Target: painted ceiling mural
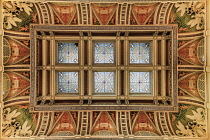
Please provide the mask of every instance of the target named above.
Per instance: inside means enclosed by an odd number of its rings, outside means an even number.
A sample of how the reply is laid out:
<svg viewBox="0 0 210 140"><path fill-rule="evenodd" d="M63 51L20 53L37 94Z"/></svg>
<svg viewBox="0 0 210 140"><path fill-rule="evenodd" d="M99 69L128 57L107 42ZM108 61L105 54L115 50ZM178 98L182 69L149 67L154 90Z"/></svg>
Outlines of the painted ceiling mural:
<svg viewBox="0 0 210 140"><path fill-rule="evenodd" d="M207 128L206 108L204 107L205 101L205 75L203 68L205 62L204 49L205 2L170 2L162 3L158 2L142 3L102 3L46 2L3 1L3 12L4 16L3 21L4 34L3 43L3 61L4 65L3 82L3 99L4 105L1 124L2 132L2 138L38 137L63 138L80 138L91 137L98 138L102 137L119 138L157 138L168 137L175 138L180 137L185 139L195 137L199 139L206 138L208 133ZM140 111L75 111L53 112L40 112L30 113L29 108L30 84L30 23L37 24L41 24L70 25L74 26L79 25L101 25L114 26L127 25L131 26L136 25L150 25L173 24L178 24L178 83L179 107L178 112Z"/></svg>

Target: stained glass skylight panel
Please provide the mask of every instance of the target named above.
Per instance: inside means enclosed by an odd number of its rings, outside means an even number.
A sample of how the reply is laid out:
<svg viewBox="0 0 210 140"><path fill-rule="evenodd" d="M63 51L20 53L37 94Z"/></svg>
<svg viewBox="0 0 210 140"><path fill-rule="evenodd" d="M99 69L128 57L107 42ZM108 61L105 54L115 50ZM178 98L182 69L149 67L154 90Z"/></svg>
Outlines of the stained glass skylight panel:
<svg viewBox="0 0 210 140"><path fill-rule="evenodd" d="M78 63L78 43L58 43L58 63Z"/></svg>
<svg viewBox="0 0 210 140"><path fill-rule="evenodd" d="M94 43L94 63L114 63L114 43Z"/></svg>
<svg viewBox="0 0 210 140"><path fill-rule="evenodd" d="M130 93L150 93L150 72L130 72Z"/></svg>
<svg viewBox="0 0 210 140"><path fill-rule="evenodd" d="M150 63L150 43L130 43L130 63Z"/></svg>
<svg viewBox="0 0 210 140"><path fill-rule="evenodd" d="M78 93L78 72L58 72L58 92L61 93Z"/></svg>
<svg viewBox="0 0 210 140"><path fill-rule="evenodd" d="M94 93L114 93L114 72L94 72Z"/></svg>

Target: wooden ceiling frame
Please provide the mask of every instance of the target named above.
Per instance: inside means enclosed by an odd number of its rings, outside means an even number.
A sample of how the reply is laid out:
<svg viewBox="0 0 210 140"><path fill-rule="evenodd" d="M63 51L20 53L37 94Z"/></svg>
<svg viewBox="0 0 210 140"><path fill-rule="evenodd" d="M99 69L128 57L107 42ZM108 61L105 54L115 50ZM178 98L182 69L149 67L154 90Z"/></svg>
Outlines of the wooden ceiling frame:
<svg viewBox="0 0 210 140"><path fill-rule="evenodd" d="M149 111L153 110L176 111L178 106L177 99L177 25L149 26L136 26L132 27L128 26L115 26L111 27L105 26L59 26L31 25L31 93L30 101L31 111L50 111L79 110L142 110ZM102 40L114 40L116 47L116 60L114 65L95 65L93 62L93 53L92 49L94 41L99 41ZM140 96L136 94L130 94L129 77L129 73L132 71L151 71L153 96L149 95ZM79 65L63 64L57 64L56 55L56 43L62 41L67 41L78 40L79 44ZM116 71L115 82L115 89L116 95L109 95L103 96L102 94L94 95L93 92L94 81L93 80L93 71L108 71ZM57 82L56 73L59 71L70 71L79 71L79 95L62 94L60 97L57 93ZM151 63L144 65L134 64L130 64L129 51L129 42L136 41L152 41ZM87 82L84 79L84 71L87 71L88 75L88 93L84 93L84 82ZM85 58L84 60L85 50L81 47L83 46L86 41L88 46L87 62L85 65ZM121 60L120 43L122 41L124 45L124 60ZM121 70L124 74L124 89L122 87L120 79L119 80ZM94 104L95 101L101 101L102 99L107 103L98 103ZM65 104L58 102L66 100ZM113 34L110 36L106 36L107 33ZM98 34L104 34L104 36L96 35ZM124 90L124 94L120 94ZM108 102L112 100L112 104ZM42 81L40 86L39 81ZM41 52L38 50L42 48ZM76 101L76 103L70 103ZM124 61L123 64L120 62Z"/></svg>

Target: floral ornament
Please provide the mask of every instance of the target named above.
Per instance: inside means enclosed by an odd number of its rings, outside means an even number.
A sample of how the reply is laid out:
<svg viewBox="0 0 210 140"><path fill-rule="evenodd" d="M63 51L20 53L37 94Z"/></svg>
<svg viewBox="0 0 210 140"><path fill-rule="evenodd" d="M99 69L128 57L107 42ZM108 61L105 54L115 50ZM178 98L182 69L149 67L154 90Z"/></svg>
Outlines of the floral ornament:
<svg viewBox="0 0 210 140"><path fill-rule="evenodd" d="M31 126L27 126L28 121L25 121L23 125L21 126L20 122L17 122L15 118L21 114L21 113L16 111L18 110L16 109L11 112L11 108L6 108L5 110L4 108L3 115L2 130L3 130L2 132L2 136L5 137L28 137L32 135L32 130L30 130Z"/></svg>
<svg viewBox="0 0 210 140"><path fill-rule="evenodd" d="M191 28L195 26L196 26L196 29L199 30L204 29L204 19L205 15L204 4L203 2L181 2L183 3L179 3L175 4L176 9L177 8L176 12L182 11L181 12L181 16L184 16L184 12L185 13L190 16L191 16L191 20L186 24L190 26L190 28Z"/></svg>
<svg viewBox="0 0 210 140"><path fill-rule="evenodd" d="M186 11L187 7L191 7L190 6L192 2L187 2L189 3L182 2L184 3L179 3L175 4L176 9L177 8L176 12L182 11L181 12L181 16L183 16Z"/></svg>
<svg viewBox="0 0 210 140"><path fill-rule="evenodd" d="M180 136L184 136L199 137L205 137L206 133L206 126L205 122L206 124L205 117L205 110L202 108L197 108L196 111L192 110L193 115L187 115L185 116L193 121L188 122L188 123L185 127L179 120L177 125L176 125L179 130L176 130L176 134Z"/></svg>
<svg viewBox="0 0 210 140"><path fill-rule="evenodd" d="M32 10L30 7L33 7L33 4L32 3L20 2L15 2L11 1L13 2L5 2L3 3L4 11L3 9L4 15L4 28L8 29L12 29L12 26L18 27L17 26L16 22L22 22L22 20L16 16L20 15L20 12L23 11L24 11L29 15L31 14Z"/></svg>

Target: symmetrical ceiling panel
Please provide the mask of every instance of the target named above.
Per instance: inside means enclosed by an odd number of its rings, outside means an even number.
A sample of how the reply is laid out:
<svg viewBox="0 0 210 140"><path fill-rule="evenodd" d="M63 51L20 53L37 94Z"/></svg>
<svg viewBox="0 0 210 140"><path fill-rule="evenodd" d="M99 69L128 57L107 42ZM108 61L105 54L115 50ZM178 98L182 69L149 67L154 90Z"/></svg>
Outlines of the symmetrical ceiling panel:
<svg viewBox="0 0 210 140"><path fill-rule="evenodd" d="M70 138L108 138L167 139L209 139L208 117L209 97L206 86L208 82L208 75L210 71L208 67L207 55L208 49L206 44L207 40L206 17L210 13L206 13L209 3L205 1L192 1L188 2L168 1L161 2L155 1L131 1L109 2L97 0L93 1L41 1L6 1L0 2L2 19L0 23L0 47L0 61L1 123L0 137L9 139L22 138L32 138L36 139L43 138L57 139ZM118 83L112 82L115 74L111 63L121 72L117 73L120 78ZM140 71L135 63L144 63L140 66L147 69L149 64L153 64L150 71ZM143 77L146 88L139 87L137 77ZM120 82L124 77L133 82L132 86ZM165 110L158 110L147 108L149 103ZM119 91L115 99L114 105L109 100L113 98L112 92ZM165 84L161 84L149 83L152 78L159 83L165 78ZM32 102L36 105L42 107L44 111L33 109ZM139 104L145 107L129 108L131 104ZM155 46L155 41L157 47L146 51L145 46ZM163 73L171 70L175 71L173 76ZM160 30L161 26L174 28L168 33L167 28ZM94 66L94 61L98 68L91 73L89 72ZM109 62L105 71L101 70L103 68L102 64ZM134 38L139 36L146 39L142 42ZM74 89L64 88L73 82ZM148 93L157 93L157 96L146 97ZM103 100L101 93L111 95ZM126 49L126 43L136 47ZM78 61L83 64L76 71ZM110 54L104 55L104 46ZM130 72L128 66L133 64L134 68ZM49 78L56 75L54 69L58 71L57 78ZM56 90L65 96L61 97L56 94ZM67 97L65 93L72 91L72 95ZM60 46L67 43L68 47L64 49ZM141 57L138 52L143 52L146 57ZM93 81L97 82L91 88L90 83ZM52 105L57 105L56 110L51 109ZM96 56L84 54L91 54L91 48ZM134 92L147 93L143 96ZM35 70L40 70L40 74L36 75ZM165 49L160 46L172 46ZM131 51L131 57L125 51ZM85 81L78 84L80 78ZM168 65L172 60L175 65ZM63 103L65 97L70 99ZM141 32L137 32L139 28L143 28ZM40 47L47 46L43 49L36 49ZM72 104L79 107L71 108ZM76 96L80 91L82 96ZM98 104L104 109L97 108ZM162 52L167 55L161 57ZM130 97L129 92L135 94ZM164 43L163 39L170 40ZM175 85L173 90L170 84ZM116 48L121 45L123 49ZM108 85L112 91L107 90ZM119 50L119 55L114 55ZM92 79L87 77L92 74ZM35 35L33 29L37 29ZM106 37L100 39L100 35ZM62 70L70 67L70 70ZM77 79L73 81L75 74ZM167 108L170 104L172 109ZM67 31L62 31L65 27ZM107 45L112 47L107 49ZM171 52L176 52L172 56ZM124 88L120 89L119 85ZM95 50L90 47L95 47ZM147 88L152 85L152 88Z"/></svg>

